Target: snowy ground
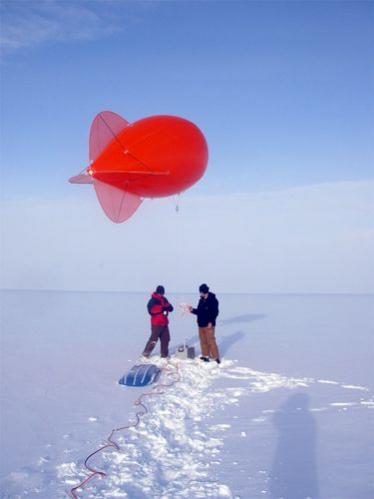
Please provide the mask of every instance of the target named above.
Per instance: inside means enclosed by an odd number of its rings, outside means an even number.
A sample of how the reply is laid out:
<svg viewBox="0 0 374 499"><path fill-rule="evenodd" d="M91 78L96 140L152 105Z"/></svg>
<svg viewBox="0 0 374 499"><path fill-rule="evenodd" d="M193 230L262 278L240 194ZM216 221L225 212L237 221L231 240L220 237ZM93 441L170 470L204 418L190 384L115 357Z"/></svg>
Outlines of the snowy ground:
<svg viewBox="0 0 374 499"><path fill-rule="evenodd" d="M172 359L170 369L178 369L180 380L160 395L148 399L149 412L138 427L115 435L121 450L109 448L89 462L96 468L107 472L107 478L93 478L78 497L185 498L295 498L364 499L374 497L372 477L374 448L373 443L373 298L369 296L284 296L222 295L217 335L224 360L221 366ZM1 495L5 498L30 497L40 498L63 497L87 475L83 466L84 457L103 444L110 430L133 420L136 409L132 402L145 390L120 386L116 382L135 361L145 342L148 332L148 319L144 310L146 295L85 293L2 292ZM194 319L176 312L171 323L173 347L186 338L191 345L197 341ZM197 296L180 295L169 297L173 303L196 301ZM172 375L164 372L160 382L168 381Z"/></svg>

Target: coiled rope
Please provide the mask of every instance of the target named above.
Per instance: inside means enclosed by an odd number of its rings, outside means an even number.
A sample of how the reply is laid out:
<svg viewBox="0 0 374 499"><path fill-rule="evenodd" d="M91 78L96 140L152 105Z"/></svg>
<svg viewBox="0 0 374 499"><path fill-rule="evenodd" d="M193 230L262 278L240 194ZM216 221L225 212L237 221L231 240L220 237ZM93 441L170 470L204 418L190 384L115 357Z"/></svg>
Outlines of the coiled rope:
<svg viewBox="0 0 374 499"><path fill-rule="evenodd" d="M149 391L142 394L134 401L133 405L142 408L135 413L135 421L124 426L112 429L106 440L106 443L91 453L85 458L84 465L85 469L89 472L88 476L77 485L71 489L69 495L75 499L79 499L77 493L78 489L83 489L90 481L96 477L105 478L108 474L101 470L95 468L89 464L91 458L108 448L112 448L118 451L120 450L120 446L112 439L116 432L124 431L131 428L135 428L140 424L141 418L150 412L143 400L148 397L165 394L166 389L172 386L181 380L181 377L178 364L174 365L170 364L167 366L160 369L168 375L173 376L170 383L159 383L153 386ZM174 369L170 369L171 365Z"/></svg>

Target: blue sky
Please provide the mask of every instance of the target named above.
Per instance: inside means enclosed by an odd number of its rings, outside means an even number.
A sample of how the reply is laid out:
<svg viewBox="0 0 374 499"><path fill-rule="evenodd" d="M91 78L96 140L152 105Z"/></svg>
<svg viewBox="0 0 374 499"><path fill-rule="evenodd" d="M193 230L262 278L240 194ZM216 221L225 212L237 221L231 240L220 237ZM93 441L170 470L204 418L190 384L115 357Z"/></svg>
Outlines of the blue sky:
<svg viewBox="0 0 374 499"><path fill-rule="evenodd" d="M3 288L143 290L160 281L175 290L191 290L204 279L221 291L280 292L374 292L374 209L373 205L374 71L374 3L357 1L170 2L86 1L6 1L2 1L2 155L3 269ZM195 122L206 135L211 153L205 178L186 193L178 224L170 200L145 203L130 221L116 227L104 217L90 186L71 186L66 180L87 165L89 127L95 114L107 108L132 121L154 114L180 115ZM156 234L164 234L167 250L149 254Z"/></svg>
<svg viewBox="0 0 374 499"><path fill-rule="evenodd" d="M112 109L132 121L145 116L159 113L181 115L195 121L206 134L210 148L210 165L205 180L195 189L209 193L253 191L329 181L367 179L373 176L373 54L374 3L370 2L131 2L124 1L82 2L34 1L2 1L3 19L3 106L2 123L4 194L6 198L28 195L67 195L70 188L64 181L69 175L82 169L87 163L87 134L92 119L99 110Z"/></svg>

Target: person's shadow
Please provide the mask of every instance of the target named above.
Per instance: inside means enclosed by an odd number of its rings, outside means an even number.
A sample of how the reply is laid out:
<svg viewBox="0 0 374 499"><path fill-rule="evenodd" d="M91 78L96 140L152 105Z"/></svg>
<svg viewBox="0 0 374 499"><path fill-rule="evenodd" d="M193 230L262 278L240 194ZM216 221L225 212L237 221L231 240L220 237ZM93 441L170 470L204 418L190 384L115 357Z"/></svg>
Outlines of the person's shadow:
<svg viewBox="0 0 374 499"><path fill-rule="evenodd" d="M234 344L242 339L245 335L246 334L242 331L237 331L229 335L224 336L220 342L219 343L219 349L221 356L222 356L226 355L229 350Z"/></svg>
<svg viewBox="0 0 374 499"><path fill-rule="evenodd" d="M219 351L221 356L224 356L235 343L240 341L245 335L244 332L239 330L232 333L228 335L223 336L219 335L217 339L219 342ZM217 323L218 327L231 325L237 323L246 323L256 321L262 319L267 316L263 314L246 314L244 315L236 316L225 319L218 320ZM185 340L185 343L190 346L197 346L199 342L199 336L196 334ZM177 346L173 346L171 349L171 353L175 353Z"/></svg>
<svg viewBox="0 0 374 499"><path fill-rule="evenodd" d="M222 326L231 325L235 323L247 323L262 319L266 317L266 315L264 314L243 314L245 315L236 316L225 319L219 319L218 324Z"/></svg>
<svg viewBox="0 0 374 499"><path fill-rule="evenodd" d="M273 423L278 433L278 442L270 474L270 491L272 499L315 499L319 497L319 490L316 457L316 438L317 430L314 418L309 410L309 396L304 393L299 393L290 397L273 416Z"/></svg>
<svg viewBox="0 0 374 499"><path fill-rule="evenodd" d="M219 352L223 357L234 344L242 339L245 335L245 333L241 331L237 331L229 335L224 336L219 343ZM194 345L194 346L198 348L199 338L196 334L186 340L186 344L190 346ZM177 347L174 347L170 350L174 353Z"/></svg>
<svg viewBox="0 0 374 499"><path fill-rule="evenodd" d="M225 355L229 350L235 343L240 341L246 334L242 331L238 330L228 335L222 336L220 333L217 339L219 342L219 349L221 356ZM263 314L246 314L244 315L236 316L225 319L221 319L217 321L217 326L226 326L231 325L237 323L246 323L256 321L262 319L267 316ZM197 343L199 339L198 335L195 335L187 340L188 344L192 344Z"/></svg>

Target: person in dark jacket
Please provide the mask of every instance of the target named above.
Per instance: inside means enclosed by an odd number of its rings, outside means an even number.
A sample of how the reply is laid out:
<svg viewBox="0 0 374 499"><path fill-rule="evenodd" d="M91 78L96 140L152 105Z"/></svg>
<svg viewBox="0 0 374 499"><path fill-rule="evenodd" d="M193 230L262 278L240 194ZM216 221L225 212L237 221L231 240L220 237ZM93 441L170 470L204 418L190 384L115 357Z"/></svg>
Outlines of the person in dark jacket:
<svg viewBox="0 0 374 499"><path fill-rule="evenodd" d="M173 311L173 306L168 301L165 296L165 290L163 286L159 285L156 290L152 295L147 305L148 311L151 317L151 335L147 343L143 352L143 356L148 357L150 356L159 338L160 339L161 347L161 357L167 358L169 353L168 350L170 339L170 334L168 326L169 323L168 314Z"/></svg>
<svg viewBox="0 0 374 499"><path fill-rule="evenodd" d="M210 292L209 288L206 284L202 284L199 288L200 298L197 308L189 307L189 311L193 314L197 315L197 321L199 329L199 334L201 349L201 355L200 359L207 362L211 359L209 358L215 359L218 364L220 363L220 358L215 336L216 319L219 313L219 303L214 293Z"/></svg>

